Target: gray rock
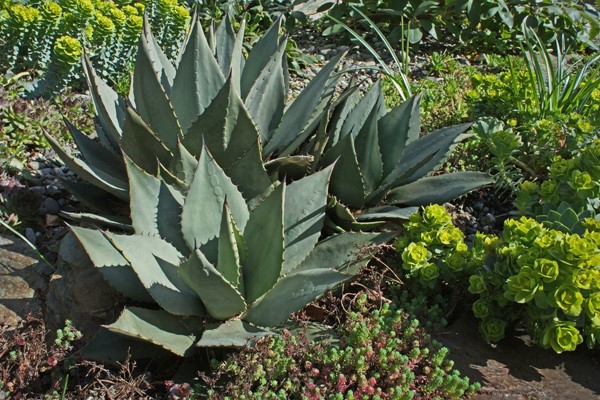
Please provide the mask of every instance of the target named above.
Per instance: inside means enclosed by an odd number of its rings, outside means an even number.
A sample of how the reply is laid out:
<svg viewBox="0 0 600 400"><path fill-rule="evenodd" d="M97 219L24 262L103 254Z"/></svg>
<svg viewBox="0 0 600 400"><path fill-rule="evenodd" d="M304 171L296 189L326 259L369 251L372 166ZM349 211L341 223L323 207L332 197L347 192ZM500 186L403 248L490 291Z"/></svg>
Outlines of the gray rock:
<svg viewBox="0 0 600 400"><path fill-rule="evenodd" d="M25 236L31 243L35 245L37 241L37 236L35 232L32 228L28 227L25 232Z"/></svg>
<svg viewBox="0 0 600 400"><path fill-rule="evenodd" d="M60 194L64 191L55 184L51 184L46 187L46 193L50 196L55 196Z"/></svg>
<svg viewBox="0 0 600 400"><path fill-rule="evenodd" d="M41 195L45 194L45 188L42 186L32 186L34 187L30 187L29 190L34 193L41 196Z"/></svg>
<svg viewBox="0 0 600 400"><path fill-rule="evenodd" d="M102 277L98 271L92 264L79 242L72 234L68 233L63 239L60 246L56 273L51 277L46 300L46 322L51 329L57 329L63 326L66 319L72 320L75 326L86 335L91 336L101 324L114 321L119 313L118 305L124 301L123 297L118 294Z"/></svg>
<svg viewBox="0 0 600 400"><path fill-rule="evenodd" d="M54 214L58 214L60 211L60 207L57 201L51 198L45 198L42 204L42 209L45 213Z"/></svg>
<svg viewBox="0 0 600 400"><path fill-rule="evenodd" d="M29 314L35 317L42 318L43 303L39 295L46 289L48 280L52 270L49 266L39 260L36 253L20 239L1 233L0 238L0 324L10 327L17 327Z"/></svg>
<svg viewBox="0 0 600 400"><path fill-rule="evenodd" d="M39 170L41 176L44 177L54 176L55 174L54 168L48 167L47 167Z"/></svg>
<svg viewBox="0 0 600 400"><path fill-rule="evenodd" d="M489 213L488 212L481 220L482 224L483 224L486 226L494 226L496 222L495 216L493 214Z"/></svg>

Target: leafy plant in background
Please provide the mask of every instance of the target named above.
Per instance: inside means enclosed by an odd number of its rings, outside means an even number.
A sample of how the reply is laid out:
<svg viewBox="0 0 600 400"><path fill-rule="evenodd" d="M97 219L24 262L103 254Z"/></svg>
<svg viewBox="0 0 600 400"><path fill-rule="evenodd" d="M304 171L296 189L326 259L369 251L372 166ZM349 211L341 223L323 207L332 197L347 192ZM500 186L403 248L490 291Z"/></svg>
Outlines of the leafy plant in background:
<svg viewBox="0 0 600 400"><path fill-rule="evenodd" d="M77 79L81 76L79 68L74 68L73 62L78 63L79 58L76 49L85 48L90 58L102 76L115 81L128 69L133 59L135 46L142 28L142 19L144 12L148 15L162 44L171 57L178 48L189 19L189 11L175 0L155 0L145 3L135 2L115 3L111 1L91 0L61 0L57 2L48 0L27 5L11 2L5 5L0 43L0 65L15 71L34 68L47 73L38 85L34 95L44 94L61 88L63 84Z"/></svg>
<svg viewBox="0 0 600 400"><path fill-rule="evenodd" d="M86 109L87 104L82 97L68 96L54 103L42 99L26 100L20 96L24 88L27 73L9 74L0 77L0 164L8 165L15 162L24 163L30 150L34 148L47 148L48 144L41 134L42 129L50 133L61 142L68 139L64 128L63 116L75 121L83 127L91 127L93 122L89 113Z"/></svg>
<svg viewBox="0 0 600 400"><path fill-rule="evenodd" d="M402 101L408 100L412 95L411 86L408 79L409 65L408 66L409 48L409 41L400 40L401 48L400 55L402 62L396 52L396 51L386 37L372 20L359 9L350 4L351 9L360 15L367 22L369 29L375 32L379 38L384 44L387 51L391 56L396 68L395 71L390 68L387 63L377 51L368 42L364 37L340 20L329 14L327 17L342 27L355 39L364 47L366 48L379 64L379 70L383 73L395 88Z"/></svg>
<svg viewBox="0 0 600 400"><path fill-rule="evenodd" d="M349 314L348 321L337 331L340 338L339 344L311 341L305 338L289 335L264 339L256 346L226 360L217 371L217 381L209 384L216 389L208 390L207 396L214 399L229 398L290 398L296 396L311 399L407 398L436 397L454 399L467 397L478 391L479 383L471 384L468 378L461 377L451 361L447 360L448 350L430 338L419 325L418 321L410 318L403 312L392 309L387 303L381 309L369 312L360 307L367 300L364 296L358 300L357 310Z"/></svg>
<svg viewBox="0 0 600 400"><path fill-rule="evenodd" d="M546 215L552 210L557 210L563 202L567 203L572 210L577 215L587 210L595 214L599 210L598 203L600 196L600 140L596 140L585 147L575 157L567 159L556 157L554 163L548 168L548 178L540 183L528 181L523 182L514 204L520 214L535 217Z"/></svg>
<svg viewBox="0 0 600 400"><path fill-rule="evenodd" d="M341 75L333 73L342 55L329 62L288 107L285 103L288 81L284 55L286 40L279 38L279 24L274 25L255 46L244 63L242 56L243 24L236 36L230 21L226 17L211 35L216 41L207 41L199 24L195 24L182 51L177 69L163 55L146 24L138 52L129 102L119 98L96 74L88 61L84 64L98 115L98 143L68 125L84 159L70 157L52 138L48 138L53 147L71 169L87 180L90 184L68 183L68 187L89 204L109 213L104 191L121 200L128 198L125 170L119 160L121 150L148 173L155 173L158 159L166 168L164 175L184 186L189 185L189 175L176 161L182 155L178 142L194 157L198 157L204 142L249 201L267 190L273 177L295 179L333 164L337 159L330 187L332 195L330 227L337 231L378 226L388 218L405 218L413 209L401 209L394 205L414 206L436 202L444 202L491 181L488 175L476 172L466 172L430 177L456 144L470 136L463 133L467 125L445 128L419 139L418 98L414 97L386 113L380 85L376 85L361 99L354 85L334 101L335 86ZM362 211L357 218L367 222L361 224L346 207L358 208L377 206L383 200L392 205ZM120 226L125 221L106 216L101 218L88 215L83 217Z"/></svg>
<svg viewBox="0 0 600 400"><path fill-rule="evenodd" d="M467 93L468 100L472 105L472 116L489 115L504 121L515 133L515 139L522 143L507 161L520 171L519 175L531 179L544 174L555 154L570 158L572 152L581 147L599 135L596 125L597 111L600 106L600 96L597 59L584 64L542 67L539 61L533 61L534 56L544 58L551 64L555 62L550 54L546 52L544 56L532 52L528 57L532 66L528 69L523 59L510 59L511 68L497 75L487 74L473 74L473 89ZM490 133L484 136L479 136L484 146L497 134L506 130L483 129L478 125L479 133ZM489 145L489 151L494 152L494 147ZM508 145L507 150L514 148Z"/></svg>
<svg viewBox="0 0 600 400"><path fill-rule="evenodd" d="M366 0L358 2L338 2L322 0L323 8L330 8L329 14L337 19L356 27L364 24L364 19L356 10L356 6L371 19L376 21L385 31L393 45L404 36L412 43L419 43L426 33L436 39L444 38L445 32L450 32L458 41L478 52L484 50L502 54L515 49L523 38L524 32L521 28L525 20L528 27L534 29L545 43L551 43L560 35L564 35L568 44L573 48L582 47L596 48L594 42L599 30L599 12L594 6L573 0L530 2L525 2L518 0L485 0L481 1L461 0L446 1L390 0ZM325 34L339 33L342 29L340 23L334 20L333 24L326 30Z"/></svg>
<svg viewBox="0 0 600 400"><path fill-rule="evenodd" d="M552 54L547 50L546 46L533 30L526 29L524 44L525 64L528 74L528 80L525 86L527 91L521 91L523 87L513 80L512 85L514 95L523 99L528 97L533 103L518 102L517 107L521 113L532 112L541 118L560 113L566 114L577 113L587 118L597 118L598 106L595 107L589 104L593 93L597 96L600 89L600 55L596 55L585 61L580 61L570 65L567 62L566 46L564 38L555 40ZM528 96L527 89L533 92Z"/></svg>
<svg viewBox="0 0 600 400"><path fill-rule="evenodd" d="M524 217L518 220L509 219L505 223L502 238L480 235L476 237L475 248L486 260L483 268L469 278L469 291L480 298L472 305L475 316L481 320L480 329L484 338L492 343L503 339L508 323L516 323L527 328L535 342L558 353L575 350L586 338L587 347L592 348L600 344L599 336L600 310L598 303L600 296L600 223L591 219L586 220L586 230L582 235L565 233L549 229L532 219Z"/></svg>

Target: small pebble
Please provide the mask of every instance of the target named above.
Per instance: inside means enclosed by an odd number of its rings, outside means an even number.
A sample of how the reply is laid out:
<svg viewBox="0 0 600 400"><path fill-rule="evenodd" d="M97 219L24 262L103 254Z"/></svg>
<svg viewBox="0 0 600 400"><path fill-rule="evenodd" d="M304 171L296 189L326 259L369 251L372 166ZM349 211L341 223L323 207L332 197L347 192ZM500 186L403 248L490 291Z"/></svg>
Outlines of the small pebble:
<svg viewBox="0 0 600 400"><path fill-rule="evenodd" d="M46 213L52 214L56 214L60 211L60 207L57 201L53 199L48 197L43 201L42 206L42 210Z"/></svg>
<svg viewBox="0 0 600 400"><path fill-rule="evenodd" d="M25 231L25 236L30 243L34 245L36 244L37 240L37 236L33 229L28 227Z"/></svg>

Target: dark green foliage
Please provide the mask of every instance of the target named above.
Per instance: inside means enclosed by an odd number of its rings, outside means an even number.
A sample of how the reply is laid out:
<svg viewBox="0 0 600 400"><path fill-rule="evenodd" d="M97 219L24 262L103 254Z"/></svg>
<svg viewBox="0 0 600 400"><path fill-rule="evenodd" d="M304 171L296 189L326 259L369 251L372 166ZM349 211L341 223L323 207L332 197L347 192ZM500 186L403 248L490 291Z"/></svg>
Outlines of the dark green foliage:
<svg viewBox="0 0 600 400"><path fill-rule="evenodd" d="M144 12L148 17L155 30L158 42L162 44L168 56L174 56L179 47L190 17L188 9L176 0L163 0L114 2L110 0L60 0L56 2L48 0L24 5L14 2L7 2L0 11L0 66L14 70L36 69L42 72L43 77L31 95L52 95L54 91L62 89L65 84L79 81L83 76L79 67L81 48L84 47L89 57L101 76L113 81L121 80L121 75L126 75L135 54L134 51L141 31ZM59 43L66 40L71 41L70 48L75 42L79 48L79 53L60 51L65 48Z"/></svg>
<svg viewBox="0 0 600 400"><path fill-rule="evenodd" d="M62 142L68 138L68 133L64 127L63 115L84 128L91 128L93 122L89 110L89 104L81 97L77 97L71 92L61 100L53 102L39 99L35 100L24 100L20 95L23 91L27 75L6 75L0 77L0 164L8 163L12 157L21 162L25 161L29 152L36 148L48 148L48 143L43 137L44 130Z"/></svg>
<svg viewBox="0 0 600 400"><path fill-rule="evenodd" d="M289 334L264 340L253 349L248 349L224 362L216 371L217 385L208 398L221 399L271 399L407 399L429 397L435 398L456 399L471 395L479 388L479 384L470 384L468 378L461 377L451 361L447 360L448 350L430 338L420 326L418 321L384 304L381 309L369 312L361 306L366 300L364 294L357 302L356 311L350 313L347 322L338 330L339 344L332 344L322 341L313 341Z"/></svg>
<svg viewBox="0 0 600 400"><path fill-rule="evenodd" d="M510 0L484 0L480 1L464 0L440 1L400 0L369 0L351 4L360 7L370 18L379 22L382 28L386 29L392 41L397 40L404 34L411 43L418 43L427 35L440 40L446 37L448 31L458 41L477 51L490 51L502 54L509 50L514 50L523 38L523 25L534 29L545 43L550 43L559 35L565 34L567 43L574 47L596 47L593 41L598 33L599 12L591 5L573 0L566 0L549 2ZM355 27L364 26L364 21L360 14L349 6L350 2L340 2L331 8L330 13L336 17L350 22ZM333 23L325 32L330 34L342 31L341 26ZM332 7L334 1L320 1Z"/></svg>

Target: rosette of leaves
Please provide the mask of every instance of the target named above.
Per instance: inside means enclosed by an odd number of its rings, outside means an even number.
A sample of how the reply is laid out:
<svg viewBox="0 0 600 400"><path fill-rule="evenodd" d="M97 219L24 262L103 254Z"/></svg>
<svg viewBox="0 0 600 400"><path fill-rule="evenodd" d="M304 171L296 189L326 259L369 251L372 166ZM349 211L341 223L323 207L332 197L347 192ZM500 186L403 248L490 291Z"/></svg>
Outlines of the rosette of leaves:
<svg viewBox="0 0 600 400"><path fill-rule="evenodd" d="M575 227L578 221L589 217L593 217L597 214L598 208L597 204L600 197L600 140L595 140L579 152L575 157L568 159L558 157L548 169L548 179L539 184L528 181L523 182L514 204L521 214L531 216L541 216L541 220L548 221L559 221L563 218L563 224L566 228ZM579 225L577 233L582 233Z"/></svg>
<svg viewBox="0 0 600 400"><path fill-rule="evenodd" d="M470 275L478 265L464 241L464 234L452 222L451 216L443 206L437 205L432 205L424 208L421 214L413 214L403 226L403 235L395 242L395 247L401 256L402 262L401 266L407 277L421 288L425 287L430 290L435 288L440 289L439 284L449 285L456 288L459 283L464 281L466 276Z"/></svg>
<svg viewBox="0 0 600 400"><path fill-rule="evenodd" d="M197 161L188 158L192 168L189 186L184 188L147 173L125 156L131 200L132 235L111 233L78 227L71 228L92 261L104 277L116 290L140 304L149 306L127 307L115 322L107 326L86 351L89 357L111 358L106 347L108 342L113 350L131 347L134 356L150 356L146 350L148 342L179 356L190 356L197 346L243 346L251 338L270 334L294 312L350 277L370 260L371 252L356 247L387 239L391 235L354 233L343 234L318 242L325 217L328 184L332 167L289 184L278 184L256 204L249 206L241 193L204 146ZM136 339L123 342L119 339Z"/></svg>
<svg viewBox="0 0 600 400"><path fill-rule="evenodd" d="M273 183L261 159L261 143L272 137L286 136L284 142L310 133L333 95L333 85L337 79L331 75L339 58L325 67L285 111L288 78L284 54L286 40L279 37L279 24L274 25L253 48L245 60L242 54L244 24L236 35L229 20L225 18L217 29L211 30L208 40L196 19L179 55L177 68L170 62L158 45L146 19L138 49L129 99L120 98L96 73L88 59L83 63L96 112L98 142L91 140L71 125L67 124L82 155L81 159L70 156L49 136L49 142L68 166L87 182L81 184L67 183L68 187L86 203L102 213L112 213L105 205L111 202L127 201L129 197L125 167L121 159L122 151L148 173L155 173L158 159L166 169L165 173L175 178L184 185L189 184L190 177L186 162L177 164L175 160L182 150L197 158L204 143L248 200L261 194Z"/></svg>
<svg viewBox="0 0 600 400"><path fill-rule="evenodd" d="M518 220L506 220L502 240L494 239L493 247L487 247L485 265L475 274L470 277L469 291L480 296L473 306L474 315L482 320L480 328L486 340L495 341L501 339L500 327L506 327L509 322L525 325L537 343L558 352L574 350L586 337L588 348L598 346L598 303L600 288L600 225L597 221L589 219L585 221L586 230L582 235L565 233L550 229L531 219L523 217ZM474 244L481 247L486 237L480 234Z"/></svg>
<svg viewBox="0 0 600 400"><path fill-rule="evenodd" d="M431 176L445 161L457 144L471 136L465 132L470 125L466 124L439 129L420 138L420 96L414 96L398 106L388 111L385 106L380 82L377 82L362 99L352 86L335 102L330 111L331 119L321 124L317 133L306 146L314 164L323 167L337 161L329 191L336 198L332 201L334 229L367 229L381 225L385 220L397 218L405 219L416 211L418 206L447 202L476 188L491 183L491 176L482 172L467 171ZM278 146L271 140L264 148L267 153ZM292 153L286 148L281 154L286 155ZM360 211L353 214L348 208Z"/></svg>
<svg viewBox="0 0 600 400"><path fill-rule="evenodd" d="M227 16L215 30L211 29L207 39L196 19L175 66L168 61L146 23L138 50L131 93L128 99L122 99L97 76L87 60L84 65L97 114L97 142L90 140L73 127L69 126L84 159L72 158L49 137L50 142L67 165L93 186L123 201L128 197L124 166L118 160L121 150L150 174L155 172L158 160L183 183L187 184L185 165L177 165L172 161L179 152L178 142L193 156L197 158L204 142L248 200L264 192L274 177L295 179L333 164L337 160L331 182L333 228L337 230L366 228L379 225L387 218L406 218L416 208L400 209L395 205L412 206L447 201L491 181L489 175L476 172L465 172L428 177L443 161L455 144L469 136L463 133L467 125L446 128L419 139L419 98L415 98L386 113L379 83L361 99L356 90L351 89L334 102L335 86L340 76L333 73L342 55L329 62L287 107L288 77L285 57L286 37L279 38L280 21L274 25L254 47L245 60L242 54L243 24L236 36ZM67 185L90 205L105 206L105 197L88 185ZM357 209L368 207L355 217L344 205ZM385 200L389 206L373 208Z"/></svg>

